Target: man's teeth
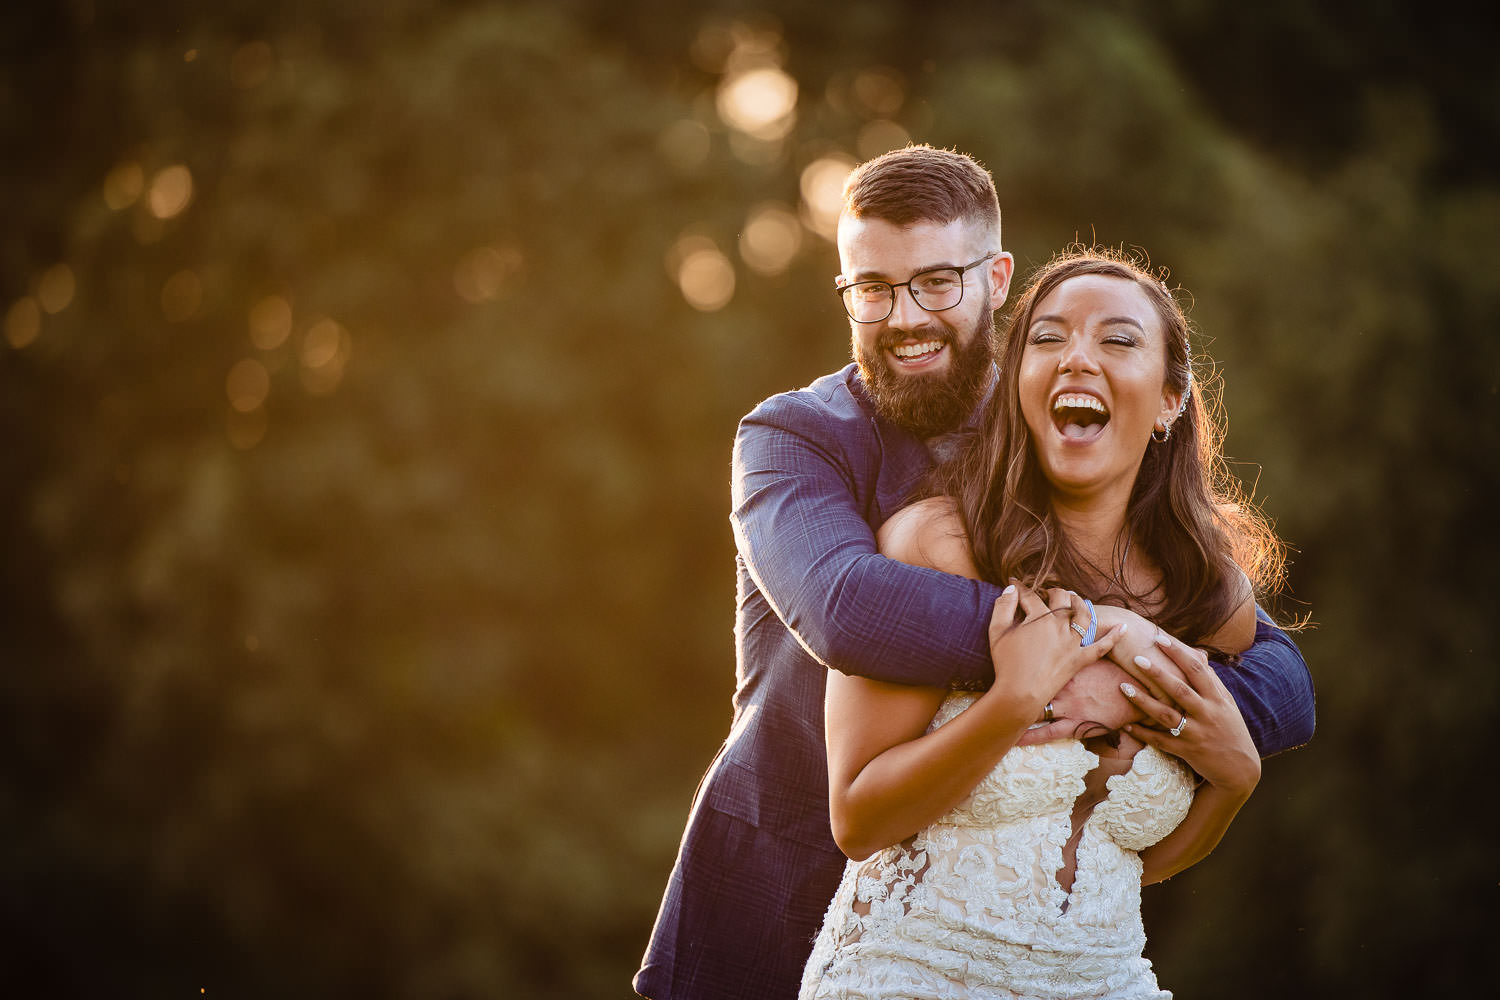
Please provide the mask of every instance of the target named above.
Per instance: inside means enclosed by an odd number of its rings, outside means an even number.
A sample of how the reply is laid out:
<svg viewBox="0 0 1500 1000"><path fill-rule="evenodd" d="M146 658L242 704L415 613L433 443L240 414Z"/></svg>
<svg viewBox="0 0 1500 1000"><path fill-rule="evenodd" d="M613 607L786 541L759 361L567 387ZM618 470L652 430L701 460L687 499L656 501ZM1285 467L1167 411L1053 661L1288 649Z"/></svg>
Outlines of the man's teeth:
<svg viewBox="0 0 1500 1000"><path fill-rule="evenodd" d="M898 357L910 359L933 353L942 349L944 343L937 341L897 345L892 348L893 353Z"/></svg>
<svg viewBox="0 0 1500 1000"><path fill-rule="evenodd" d="M1054 401L1054 411L1072 408L1081 409L1090 409L1106 415L1108 411L1100 400L1092 396L1084 394L1063 394Z"/></svg>

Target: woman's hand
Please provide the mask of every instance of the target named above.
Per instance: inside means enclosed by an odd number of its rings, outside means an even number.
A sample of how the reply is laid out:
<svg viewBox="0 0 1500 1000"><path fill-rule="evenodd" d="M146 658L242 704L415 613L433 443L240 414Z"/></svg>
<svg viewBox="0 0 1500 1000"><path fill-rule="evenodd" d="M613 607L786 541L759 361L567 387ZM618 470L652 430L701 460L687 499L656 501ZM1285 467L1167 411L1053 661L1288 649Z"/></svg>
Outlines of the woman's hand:
<svg viewBox="0 0 1500 1000"><path fill-rule="evenodd" d="M1088 647L1081 646L1079 631L1072 627L1075 622L1083 629L1091 619L1084 599L1069 591L1056 588L1046 591L1046 604L1037 593L1012 584L995 603L989 630L990 647L997 678L988 695L1014 705L1033 706L1039 719L1045 706L1080 669L1109 654L1125 629L1121 624L1106 630ZM1021 621L1015 620L1019 609Z"/></svg>
<svg viewBox="0 0 1500 1000"><path fill-rule="evenodd" d="M1182 759L1209 784L1234 796L1248 798L1260 778L1261 761L1237 706L1201 650L1189 647L1158 630L1153 655L1136 655L1128 669L1141 685L1122 684L1122 692L1143 711L1145 723L1127 726L1125 731L1149 745Z"/></svg>
<svg viewBox="0 0 1500 1000"><path fill-rule="evenodd" d="M1260 778L1261 762L1235 702L1210 666L1204 653L1158 632L1153 653L1136 656L1131 669L1142 687L1124 683L1125 695L1140 706L1149 723L1126 726L1127 733L1163 752L1178 756L1204 779L1184 820L1162 840L1141 852L1143 885L1166 879L1205 858L1217 846Z"/></svg>

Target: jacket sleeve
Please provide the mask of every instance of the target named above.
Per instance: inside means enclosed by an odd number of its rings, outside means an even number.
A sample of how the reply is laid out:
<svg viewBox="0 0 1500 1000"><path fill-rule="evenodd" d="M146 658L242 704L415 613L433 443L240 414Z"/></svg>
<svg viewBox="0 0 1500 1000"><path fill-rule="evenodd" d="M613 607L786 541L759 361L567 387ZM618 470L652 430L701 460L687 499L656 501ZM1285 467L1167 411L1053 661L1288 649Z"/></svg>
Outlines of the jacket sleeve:
<svg viewBox="0 0 1500 1000"><path fill-rule="evenodd" d="M1262 610L1257 609L1257 626L1255 642L1233 666L1214 662L1213 667L1234 698L1262 758L1305 744L1312 738L1315 722L1315 701L1311 675L1299 650L1285 632L1275 626Z"/></svg>
<svg viewBox="0 0 1500 1000"><path fill-rule="evenodd" d="M735 442L732 475L732 523L739 553L752 579L781 620L816 660L840 671L898 683L974 689L986 688L993 677L986 631L998 587L901 563L879 556L873 530L863 517L847 450L864 444L841 439L836 419L811 399L787 394L767 401L742 421Z"/></svg>

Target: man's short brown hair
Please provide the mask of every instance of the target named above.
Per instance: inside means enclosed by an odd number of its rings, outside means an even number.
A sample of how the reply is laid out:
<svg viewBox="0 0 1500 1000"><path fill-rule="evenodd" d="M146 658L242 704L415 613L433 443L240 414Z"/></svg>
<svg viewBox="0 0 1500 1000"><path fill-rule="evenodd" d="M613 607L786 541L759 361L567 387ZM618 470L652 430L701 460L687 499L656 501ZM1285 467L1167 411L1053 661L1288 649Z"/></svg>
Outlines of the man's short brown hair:
<svg viewBox="0 0 1500 1000"><path fill-rule="evenodd" d="M962 219L993 235L994 249L999 250L1001 224L997 193L990 173L969 155L921 144L890 151L857 167L844 184L842 214L852 217L880 219L902 228L920 222L945 224Z"/></svg>

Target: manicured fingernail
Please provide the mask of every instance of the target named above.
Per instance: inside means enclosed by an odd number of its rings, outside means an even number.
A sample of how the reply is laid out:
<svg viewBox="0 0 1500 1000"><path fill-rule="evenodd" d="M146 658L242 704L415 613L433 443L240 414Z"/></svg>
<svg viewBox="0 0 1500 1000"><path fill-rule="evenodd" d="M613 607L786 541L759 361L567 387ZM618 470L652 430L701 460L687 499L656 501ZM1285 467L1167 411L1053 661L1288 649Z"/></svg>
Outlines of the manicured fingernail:
<svg viewBox="0 0 1500 1000"><path fill-rule="evenodd" d="M1002 592L1002 596L1007 596L1015 592L1016 588L1013 584L1007 586Z"/></svg>
<svg viewBox="0 0 1500 1000"><path fill-rule="evenodd" d="M1132 698L1136 697L1137 692L1133 685L1132 685L1127 682L1121 684L1121 689L1126 696Z"/></svg>
<svg viewBox="0 0 1500 1000"><path fill-rule="evenodd" d="M1153 666L1150 660L1143 656L1138 655L1133 658L1134 664L1140 668L1149 670Z"/></svg>
<svg viewBox="0 0 1500 1000"><path fill-rule="evenodd" d="M1158 629L1155 641L1161 646L1165 648L1171 646L1172 642L1171 637L1162 630Z"/></svg>

